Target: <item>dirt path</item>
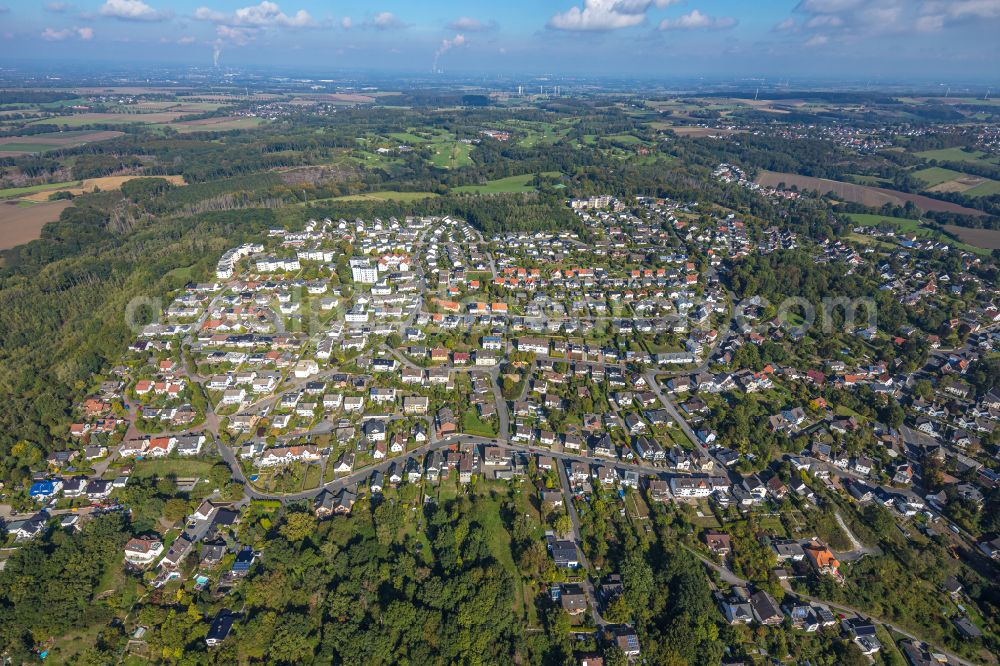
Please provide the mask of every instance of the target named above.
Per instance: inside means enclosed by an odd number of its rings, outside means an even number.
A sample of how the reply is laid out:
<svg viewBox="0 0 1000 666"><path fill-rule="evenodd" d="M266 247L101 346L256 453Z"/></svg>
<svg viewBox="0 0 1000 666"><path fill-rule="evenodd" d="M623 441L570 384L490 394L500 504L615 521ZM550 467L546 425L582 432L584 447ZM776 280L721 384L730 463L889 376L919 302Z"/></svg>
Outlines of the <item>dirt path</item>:
<svg viewBox="0 0 1000 666"><path fill-rule="evenodd" d="M861 544L851 531L842 517L839 511L835 511L835 516L837 523L844 532L851 543L852 551L863 551L867 550L865 546Z"/></svg>

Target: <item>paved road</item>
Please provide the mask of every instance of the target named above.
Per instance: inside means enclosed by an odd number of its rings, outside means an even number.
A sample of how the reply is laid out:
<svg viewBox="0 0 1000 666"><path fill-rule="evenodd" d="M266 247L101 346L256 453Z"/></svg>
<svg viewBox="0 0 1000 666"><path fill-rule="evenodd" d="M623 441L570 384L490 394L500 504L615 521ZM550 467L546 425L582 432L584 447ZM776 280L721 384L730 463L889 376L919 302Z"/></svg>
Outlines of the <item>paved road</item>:
<svg viewBox="0 0 1000 666"><path fill-rule="evenodd" d="M656 395L665 409L688 437L695 446L701 456L709 457L714 463L716 471L722 471L728 475L728 468L717 459L700 443L695 433L681 413L660 387L656 379L657 370L648 370L644 376L650 388Z"/></svg>
<svg viewBox="0 0 1000 666"><path fill-rule="evenodd" d="M429 441L403 454L357 470L343 477L309 490L288 494L267 493L255 489L248 484L234 452L219 440L215 440L220 455L233 471L234 478L246 485L247 496L252 499L274 499L288 502L312 498L319 494L323 489L336 491L345 485L363 479L377 469L384 471L393 461L402 461L409 457L426 455L429 451L456 446L463 443L499 446L506 450L529 454L545 455L562 462L581 462L589 465L598 464L620 471L632 470L641 475L667 479L673 476L689 476L688 474L668 472L665 468L627 462L615 459L593 458L583 455L554 451L544 448L501 441L497 439L465 434L452 435L439 439L432 427L429 431Z"/></svg>
<svg viewBox="0 0 1000 666"><path fill-rule="evenodd" d="M932 651L942 653L961 666L977 666L972 663L934 645L905 629L874 616L865 611L849 606L832 602L792 591L786 590L788 595L801 600L824 605L833 609L869 618L910 639L926 643L931 647ZM728 584L745 586L751 584L747 580L740 578L727 568L718 565L696 551L686 546L684 547L701 561L706 567L718 573L723 581Z"/></svg>
<svg viewBox="0 0 1000 666"><path fill-rule="evenodd" d="M498 439L503 443L509 442L510 434L510 417L508 404L502 393L500 385L499 371L499 367L495 367L489 374L490 386L494 397L498 421Z"/></svg>
<svg viewBox="0 0 1000 666"><path fill-rule="evenodd" d="M603 618L600 614L595 587L592 578L592 572L583 549L580 526L579 516L573 501L573 497L565 468L565 464L561 462L556 462L565 503L571 521L574 541L576 544L582 566L587 575L580 585L584 588L596 625L600 628L606 624Z"/></svg>

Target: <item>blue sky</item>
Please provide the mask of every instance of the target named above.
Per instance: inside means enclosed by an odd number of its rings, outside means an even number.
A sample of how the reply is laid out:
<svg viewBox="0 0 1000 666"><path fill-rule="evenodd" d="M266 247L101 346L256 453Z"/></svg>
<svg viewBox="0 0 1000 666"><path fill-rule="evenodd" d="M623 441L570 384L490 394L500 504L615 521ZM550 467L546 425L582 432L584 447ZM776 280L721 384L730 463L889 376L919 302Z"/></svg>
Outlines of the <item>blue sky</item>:
<svg viewBox="0 0 1000 666"><path fill-rule="evenodd" d="M431 71L434 66L449 72L494 74L535 73L678 77L747 77L899 80L904 79L990 80L1000 77L1000 0L264 0L0 0L0 59L32 58L78 62L94 61L211 64L215 58L222 66L274 65L314 71L363 68L407 72Z"/></svg>

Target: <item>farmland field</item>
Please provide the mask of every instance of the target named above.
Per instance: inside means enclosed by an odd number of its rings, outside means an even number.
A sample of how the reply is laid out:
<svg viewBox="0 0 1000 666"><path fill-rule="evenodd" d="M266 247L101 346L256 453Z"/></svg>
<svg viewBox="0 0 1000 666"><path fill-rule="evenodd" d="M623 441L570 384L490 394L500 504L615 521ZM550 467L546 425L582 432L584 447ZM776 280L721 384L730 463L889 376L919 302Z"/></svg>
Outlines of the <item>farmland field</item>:
<svg viewBox="0 0 1000 666"><path fill-rule="evenodd" d="M966 162L982 164L994 166L998 165L998 159L980 151L968 152L956 147L923 151L915 153L916 156L929 160L932 159L940 161L957 162Z"/></svg>
<svg viewBox="0 0 1000 666"><path fill-rule="evenodd" d="M75 147L98 141L103 141L122 136L123 132L113 131L103 131L71 130L37 135L12 136L0 138L0 156L5 157L19 156L28 153L37 153L60 148L68 148Z"/></svg>
<svg viewBox="0 0 1000 666"><path fill-rule="evenodd" d="M435 197L439 195L432 192L410 192L388 191L380 191L360 194L343 196L327 200L330 201L400 201L405 202Z"/></svg>
<svg viewBox="0 0 1000 666"><path fill-rule="evenodd" d="M18 205L12 202L0 203L0 250L8 249L39 238L42 227L47 223L57 221L62 210L71 205L71 201L57 201L28 205Z"/></svg>
<svg viewBox="0 0 1000 666"><path fill-rule="evenodd" d="M24 142L32 142L51 145L63 145L102 140L123 136L123 132L113 131L69 130L25 136L0 137L0 145Z"/></svg>
<svg viewBox="0 0 1000 666"><path fill-rule="evenodd" d="M49 192L78 185L81 181L70 181L60 183L11 188L0 190L0 199L9 199L44 191Z"/></svg>
<svg viewBox="0 0 1000 666"><path fill-rule="evenodd" d="M95 187L102 191L118 190L126 181L145 176L108 176L110 177L91 178L75 183L65 183L54 186L45 186L47 189L34 192L21 197L24 200L38 202L47 201L49 196L55 191L67 191L75 195L93 191ZM156 177L165 179L176 185L181 185L185 184L182 176L174 175Z"/></svg>
<svg viewBox="0 0 1000 666"><path fill-rule="evenodd" d="M859 184L876 186L888 184L890 181L887 179L869 175L849 174L848 177L852 179L852 181Z"/></svg>
<svg viewBox="0 0 1000 666"><path fill-rule="evenodd" d="M741 130L725 129L720 129L707 127L687 126L676 126L668 123L656 122L650 124L656 129L670 130L679 136L706 137L707 136L724 136L737 133Z"/></svg>
<svg viewBox="0 0 1000 666"><path fill-rule="evenodd" d="M34 124L43 124L74 127L78 127L93 124L153 123L168 123L179 119L188 114L177 111L163 112L139 113L130 114L122 113L85 113L61 116L57 116L36 121Z"/></svg>
<svg viewBox="0 0 1000 666"><path fill-rule="evenodd" d="M57 148L51 144L35 143L8 143L6 144L0 144L0 157L14 157L32 153L38 153Z"/></svg>
<svg viewBox="0 0 1000 666"><path fill-rule="evenodd" d="M939 185L943 183L964 177L966 174L949 169L938 167L931 167L911 173L913 176L925 183L927 187L931 187Z"/></svg>
<svg viewBox="0 0 1000 666"><path fill-rule="evenodd" d="M804 190L812 190L824 193L832 192L843 199L869 206L879 207L887 203L903 206L906 201L911 201L919 207L927 211L946 212L978 216L984 216L984 212L924 196L899 192L887 189L861 185L821 178L761 170L757 177L756 182L762 185L774 187L782 183L789 187L794 186Z"/></svg>
<svg viewBox="0 0 1000 666"><path fill-rule="evenodd" d="M955 192L964 193L970 196L983 196L996 193L995 187L997 183L989 179L941 167L931 167L926 169L913 172L913 176L926 183L927 187L926 191L942 193L947 192Z"/></svg>
<svg viewBox="0 0 1000 666"><path fill-rule="evenodd" d="M945 228L949 233L953 233L966 243L988 249L1000 249L1000 230L996 229L984 229L961 227L954 225L945 225Z"/></svg>
<svg viewBox="0 0 1000 666"><path fill-rule="evenodd" d="M965 195L974 197L995 195L1000 193L1000 181L990 180L986 180L963 192Z"/></svg>
<svg viewBox="0 0 1000 666"><path fill-rule="evenodd" d="M944 182L928 189L927 191L936 193L953 192L966 193L973 189L983 185L987 185L992 182L994 182L980 177L969 175L963 175L962 177Z"/></svg>
<svg viewBox="0 0 1000 666"><path fill-rule="evenodd" d="M188 121L178 121L166 124L181 133L188 133L202 131L223 131L255 128L266 122L259 118L227 116Z"/></svg>

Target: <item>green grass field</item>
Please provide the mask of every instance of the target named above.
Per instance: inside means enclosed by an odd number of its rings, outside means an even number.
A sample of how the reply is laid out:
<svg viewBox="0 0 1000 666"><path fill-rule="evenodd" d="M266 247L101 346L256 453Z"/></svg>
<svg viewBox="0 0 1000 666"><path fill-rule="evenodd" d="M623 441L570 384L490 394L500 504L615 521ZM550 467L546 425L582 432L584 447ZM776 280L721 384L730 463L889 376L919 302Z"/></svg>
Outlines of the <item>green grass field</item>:
<svg viewBox="0 0 1000 666"><path fill-rule="evenodd" d="M989 180L991 181L984 182L963 192L964 195L974 197L987 196L1000 194L1000 181Z"/></svg>
<svg viewBox="0 0 1000 666"><path fill-rule="evenodd" d="M504 524L500 514L501 508L499 502L481 495L476 498L470 519L481 526L488 538L487 543L488 548L499 564L505 568L516 581L520 579L519 571L514 561L511 549L511 536ZM519 616L526 612L523 588L518 587L515 591L514 612Z"/></svg>
<svg viewBox="0 0 1000 666"><path fill-rule="evenodd" d="M307 467L303 484L303 489L310 489L318 487L322 481L322 474L323 470L319 464L313 464Z"/></svg>
<svg viewBox="0 0 1000 666"><path fill-rule="evenodd" d="M912 172L913 176L925 183L926 187L932 187L967 175L960 172L949 169L938 167L931 167L921 170Z"/></svg>
<svg viewBox="0 0 1000 666"><path fill-rule="evenodd" d="M604 137L608 140L629 145L637 144L642 142L642 140L635 136L630 134L619 134L615 135L611 135Z"/></svg>
<svg viewBox="0 0 1000 666"><path fill-rule="evenodd" d="M31 124L40 125L54 125L72 127L80 127L97 123L110 123L110 120L103 120L99 121L85 116L81 116L68 115L41 119ZM142 118L142 115L136 114L119 114L122 116L120 120L114 120L115 123L134 123L149 122Z"/></svg>
<svg viewBox="0 0 1000 666"><path fill-rule="evenodd" d="M184 282L184 283L192 281L193 277L193 266L187 266L185 267L179 267L171 270L164 274L164 278L171 279L176 283L179 282Z"/></svg>
<svg viewBox="0 0 1000 666"><path fill-rule="evenodd" d="M990 158L987 154L980 151L968 152L956 147L950 148L922 151L914 154L917 156L926 159L933 159L941 161L962 162L968 162L996 166L998 162L997 158Z"/></svg>
<svg viewBox="0 0 1000 666"><path fill-rule="evenodd" d="M70 146L61 146L49 144L31 143L9 143L0 145L0 151L38 153L61 148L66 148Z"/></svg>
<svg viewBox="0 0 1000 666"><path fill-rule="evenodd" d="M888 179L873 176L856 174L849 174L849 179L860 184L874 186L881 186L889 183Z"/></svg>
<svg viewBox="0 0 1000 666"><path fill-rule="evenodd" d="M410 132L395 132L387 134L389 137L397 141L410 144L417 144L427 142L427 139Z"/></svg>
<svg viewBox="0 0 1000 666"><path fill-rule="evenodd" d="M489 181L482 185L470 185L453 188L452 192L482 194L509 193L521 193L534 192L535 188L529 184L534 178L536 174L525 174ZM557 172L543 172L541 176L554 177L562 175Z"/></svg>
<svg viewBox="0 0 1000 666"><path fill-rule="evenodd" d="M920 220L904 218L887 217L882 215L870 214L855 214L847 215L856 224L862 226L877 226L881 224L890 224L896 227L901 231L905 233L912 233L929 232L929 230L923 226Z"/></svg>
<svg viewBox="0 0 1000 666"><path fill-rule="evenodd" d="M262 126L266 121L260 118L236 117L221 122L210 124L192 124L181 122L156 125L153 127L170 127L182 134L197 132L214 131L225 131L245 129L252 129Z"/></svg>
<svg viewBox="0 0 1000 666"><path fill-rule="evenodd" d="M484 423L478 416L476 409L473 408L464 412L462 419L462 432L466 434L476 435L484 437L495 437L496 431L492 423Z"/></svg>
<svg viewBox="0 0 1000 666"><path fill-rule="evenodd" d="M186 101L183 99L178 99L176 102L167 104L169 105L165 108L183 107L184 110L189 110L202 112L205 111L214 111L226 105L216 102L194 102Z"/></svg>
<svg viewBox="0 0 1000 666"><path fill-rule="evenodd" d="M185 477L206 477L215 461L192 459L161 459L157 460L145 459L136 462L133 474L138 478L142 478L155 476L162 477L170 476Z"/></svg>
<svg viewBox="0 0 1000 666"><path fill-rule="evenodd" d="M472 165L471 155L474 145L459 142L453 142L431 143L432 152L431 159L432 164L440 168L446 168L450 169Z"/></svg>
<svg viewBox="0 0 1000 666"><path fill-rule="evenodd" d="M0 190L0 200L7 199L34 193L46 191L56 191L62 188L78 186L81 181L70 181L60 183L40 185L16 188L11 188Z"/></svg>
<svg viewBox="0 0 1000 666"><path fill-rule="evenodd" d="M896 218L870 214L848 214L849 218L858 226L878 226L882 224L889 224L895 226L902 233L911 233L923 238L934 238L947 243L961 250L983 255L989 254L990 250L958 241L925 226L919 220L904 218ZM870 244L866 241L875 240L860 236L862 243Z"/></svg>

